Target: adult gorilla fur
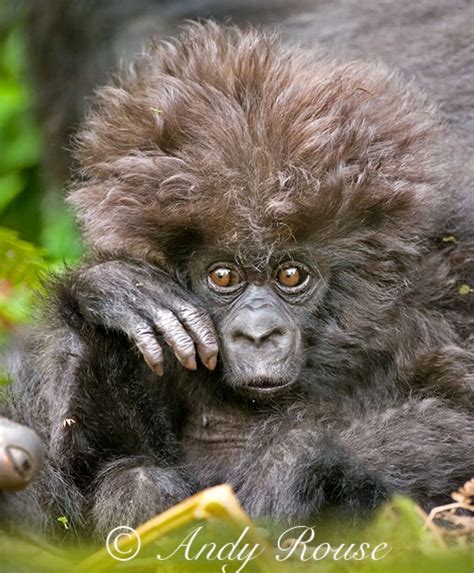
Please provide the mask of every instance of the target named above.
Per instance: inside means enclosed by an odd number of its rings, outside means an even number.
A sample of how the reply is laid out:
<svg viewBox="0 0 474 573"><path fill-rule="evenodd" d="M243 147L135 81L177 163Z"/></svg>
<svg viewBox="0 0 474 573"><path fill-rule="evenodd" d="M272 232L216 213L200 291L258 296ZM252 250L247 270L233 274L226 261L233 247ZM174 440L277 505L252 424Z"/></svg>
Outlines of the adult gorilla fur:
<svg viewBox="0 0 474 573"><path fill-rule="evenodd" d="M16 380L10 394L10 416L35 428L48 447L48 462L41 479L24 493L2 497L2 517L7 526L28 509L28 524L54 534L55 517L65 514L77 534L87 531L102 539L112 526L139 523L203 487L228 480L251 515L304 522L328 509L356 519L369 513L393 492L407 493L426 508L445 502L451 492L474 474L472 410L472 297L460 294L460 285L474 284L472 207L467 200L466 180L435 110L419 92L383 67L360 62L339 62L320 52L285 48L272 34L206 23L189 25L180 39L156 43L111 85L100 90L77 141L76 157L82 168L70 197L94 256L81 267L61 278L52 290L47 321L29 341L13 369ZM210 253L218 253L259 277L269 273L274 261L303 259L318 272L317 286L308 301L284 305L303 344L300 370L286 391L263 399L242 390L224 344L215 370L199 367L194 372L181 368L167 350L164 376L160 379L145 364L126 325L108 322L111 313L147 313L156 302L186 291L189 300L210 315L220 335L231 309L206 295L198 279Z"/></svg>

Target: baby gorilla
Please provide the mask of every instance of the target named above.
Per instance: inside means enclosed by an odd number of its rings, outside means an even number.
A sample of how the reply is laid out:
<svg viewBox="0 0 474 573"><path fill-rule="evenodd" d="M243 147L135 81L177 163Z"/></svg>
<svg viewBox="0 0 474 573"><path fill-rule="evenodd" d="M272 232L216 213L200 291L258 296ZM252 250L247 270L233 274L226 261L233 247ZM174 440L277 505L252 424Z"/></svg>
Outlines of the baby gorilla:
<svg viewBox="0 0 474 573"><path fill-rule="evenodd" d="M410 495L426 508L441 503L474 472L472 412L472 296L459 286L474 281L472 210L463 199L465 184L437 116L421 94L384 69L360 62L340 63L323 54L282 47L275 36L207 23L190 25L179 40L156 44L112 85L101 90L79 137L76 154L82 168L70 197L94 256L52 285L47 324L29 338L13 372L16 382L11 389L10 415L34 427L47 445L48 459L41 478L24 493L3 498L2 515L7 526L29 503L28 524L53 532L57 515L66 515L77 534L86 531L101 539L116 525L136 525L204 487L229 481L250 515L302 523L327 510L354 519L366 516L394 491Z"/></svg>

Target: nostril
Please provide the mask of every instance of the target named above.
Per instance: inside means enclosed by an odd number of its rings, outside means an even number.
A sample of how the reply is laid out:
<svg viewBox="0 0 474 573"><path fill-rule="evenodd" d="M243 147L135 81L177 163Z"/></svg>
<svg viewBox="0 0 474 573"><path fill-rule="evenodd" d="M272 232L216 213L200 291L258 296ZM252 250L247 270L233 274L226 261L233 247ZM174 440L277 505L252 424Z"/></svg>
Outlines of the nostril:
<svg viewBox="0 0 474 573"><path fill-rule="evenodd" d="M282 336L286 333L286 329L285 329L281 327L276 327L267 335L271 337L273 336L277 337Z"/></svg>
<svg viewBox="0 0 474 573"><path fill-rule="evenodd" d="M247 341L258 347L268 342L273 342L277 339L285 335L285 330L281 327L270 327L272 328L248 330L236 330L233 334L234 341L238 342Z"/></svg>
<svg viewBox="0 0 474 573"><path fill-rule="evenodd" d="M235 330L231 335L232 340L235 342L243 342L241 341L253 342L253 336L241 330Z"/></svg>
<svg viewBox="0 0 474 573"><path fill-rule="evenodd" d="M284 333L283 329L279 327L274 327L276 328L271 329L268 331L261 334L261 335L256 337L256 340L260 343L262 343L266 341L271 339L275 339L284 335Z"/></svg>

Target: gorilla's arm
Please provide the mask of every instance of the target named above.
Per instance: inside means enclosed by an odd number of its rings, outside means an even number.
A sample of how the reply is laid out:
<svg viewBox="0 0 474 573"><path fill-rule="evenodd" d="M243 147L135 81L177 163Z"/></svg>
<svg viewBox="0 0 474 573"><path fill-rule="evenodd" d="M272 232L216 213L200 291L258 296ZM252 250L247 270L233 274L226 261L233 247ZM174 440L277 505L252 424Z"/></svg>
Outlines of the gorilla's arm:
<svg viewBox="0 0 474 573"><path fill-rule="evenodd" d="M427 509L448 501L450 493L462 485L466 475L474 474L474 459L473 455L474 431L469 413L460 409L456 411L440 399L418 399L413 397L401 405L381 410L348 423L343 430L337 428L340 422L329 421L318 429L314 422L307 420L295 428L293 418L278 421L256 432L250 441L251 446L230 478L244 506L253 515L268 517L286 517L293 521L329 510L350 518L358 519L368 514L393 492L408 494Z"/></svg>
<svg viewBox="0 0 474 573"><path fill-rule="evenodd" d="M292 423L289 419L286 423L279 422L272 428L265 424L265 431L258 430L251 439L251 444L243 456L240 463L231 474L229 479L245 509L254 517L288 520L293 523L309 520L327 510L354 521L369 515L388 497L389 491L381 476L365 467L349 449L345 448L337 437L322 427L318 429L311 425L291 428Z"/></svg>
<svg viewBox="0 0 474 573"><path fill-rule="evenodd" d="M187 289L181 286L163 271L142 261L116 260L86 265L70 274L64 298L69 299L69 307L74 307L88 322L125 334L134 341L149 367L158 375L164 375L164 360L162 344L158 341L158 335L172 349L179 362L186 368L193 370L197 368L196 351L202 363L212 371L216 366L218 347L217 338L213 324L206 312L201 308Z"/></svg>
<svg viewBox="0 0 474 573"><path fill-rule="evenodd" d="M459 488L469 475L474 475L474 426L472 422L472 414L461 407L456 408L439 398L418 398L414 397L397 407L393 407L372 415L354 421L340 436L342 443L357 455L358 459L370 470L382 476L385 482L392 491L405 493L416 499L422 506L429 508L447 501L451 492Z"/></svg>

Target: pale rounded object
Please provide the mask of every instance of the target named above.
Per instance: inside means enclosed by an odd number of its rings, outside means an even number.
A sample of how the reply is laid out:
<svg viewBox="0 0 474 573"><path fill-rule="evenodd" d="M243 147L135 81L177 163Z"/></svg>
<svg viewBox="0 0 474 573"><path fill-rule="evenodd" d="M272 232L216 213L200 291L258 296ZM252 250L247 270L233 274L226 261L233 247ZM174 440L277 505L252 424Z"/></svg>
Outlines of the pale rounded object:
<svg viewBox="0 0 474 573"><path fill-rule="evenodd" d="M0 417L0 490L16 490L23 489L35 478L42 466L44 454L43 448L40 439L34 431L27 427L11 421L4 417Z"/></svg>

